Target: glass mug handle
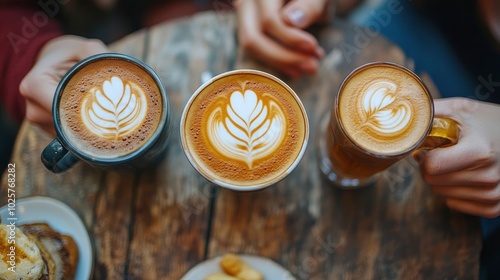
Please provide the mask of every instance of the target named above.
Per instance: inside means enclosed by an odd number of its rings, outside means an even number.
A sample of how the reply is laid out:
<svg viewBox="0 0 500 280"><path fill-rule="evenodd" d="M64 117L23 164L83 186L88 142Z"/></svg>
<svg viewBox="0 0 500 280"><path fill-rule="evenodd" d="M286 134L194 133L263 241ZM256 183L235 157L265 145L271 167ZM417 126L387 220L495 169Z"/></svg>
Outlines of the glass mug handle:
<svg viewBox="0 0 500 280"><path fill-rule="evenodd" d="M431 149L439 147L444 147L453 145L457 143L459 136L459 129L458 125L456 121L449 118L443 117L434 117L431 130L421 146L417 149Z"/></svg>
<svg viewBox="0 0 500 280"><path fill-rule="evenodd" d="M59 173L65 171L74 165L79 159L75 156L64 147L56 137L49 145L47 145L44 149L41 155L41 159L46 168L50 170L55 173Z"/></svg>

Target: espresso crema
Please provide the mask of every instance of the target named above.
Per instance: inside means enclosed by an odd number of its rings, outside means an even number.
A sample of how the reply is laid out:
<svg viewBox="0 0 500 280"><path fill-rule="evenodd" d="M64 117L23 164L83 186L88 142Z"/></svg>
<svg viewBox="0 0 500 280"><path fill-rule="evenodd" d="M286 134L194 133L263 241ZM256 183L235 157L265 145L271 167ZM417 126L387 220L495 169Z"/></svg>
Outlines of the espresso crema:
<svg viewBox="0 0 500 280"><path fill-rule="evenodd" d="M163 105L160 91L156 83L145 70L130 61L108 58L92 62L81 69L72 76L63 90L60 102L60 119L65 134L71 143L87 154L102 158L111 158L126 155L133 152L143 145L152 135L155 131L161 118Z"/></svg>
<svg viewBox="0 0 500 280"><path fill-rule="evenodd" d="M427 134L433 115L430 97L425 87L417 77L405 70L385 64L377 64L354 73L345 81L338 99L338 113L340 121L348 137L358 146L370 152L383 155L395 155L409 150L421 141Z"/></svg>
<svg viewBox="0 0 500 280"><path fill-rule="evenodd" d="M188 104L183 115L183 144L192 163L204 176L213 181L240 186L253 186L279 179L287 175L287 171L296 161L303 151L308 131L306 115L300 102L294 93L285 85L266 76L249 71L241 73L229 75L216 79L200 91Z"/></svg>

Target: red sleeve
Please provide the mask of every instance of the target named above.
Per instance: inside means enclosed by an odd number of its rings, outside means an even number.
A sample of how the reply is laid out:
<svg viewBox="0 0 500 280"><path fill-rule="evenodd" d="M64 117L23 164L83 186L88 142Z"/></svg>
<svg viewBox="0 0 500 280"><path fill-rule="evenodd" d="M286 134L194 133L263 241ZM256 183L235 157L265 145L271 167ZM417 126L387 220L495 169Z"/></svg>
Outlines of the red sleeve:
<svg viewBox="0 0 500 280"><path fill-rule="evenodd" d="M37 2L52 2L58 6L58 1L8 1L0 0L0 36L2 44L0 44L0 76L1 80L0 89L0 100L9 115L13 117L17 121L21 122L25 114L25 101L19 93L19 84L35 63L38 52L46 42L62 34L58 22L55 18L56 12L60 7L52 6L37 6Z"/></svg>

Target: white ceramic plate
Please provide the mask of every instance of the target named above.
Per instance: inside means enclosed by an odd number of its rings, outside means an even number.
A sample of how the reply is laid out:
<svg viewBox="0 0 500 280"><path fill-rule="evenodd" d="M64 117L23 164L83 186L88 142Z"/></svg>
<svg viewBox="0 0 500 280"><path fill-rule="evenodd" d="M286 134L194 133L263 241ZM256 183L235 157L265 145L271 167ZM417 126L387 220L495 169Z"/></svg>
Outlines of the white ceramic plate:
<svg viewBox="0 0 500 280"><path fill-rule="evenodd" d="M91 241L88 232L79 216L68 206L59 200L47 197L31 197L29 198L17 199L15 205L15 213L17 218L16 225L20 225L28 223L40 222L44 222L50 225L57 232L71 236L75 241L79 250L79 255L75 278L75 280L87 280L91 278L93 267L93 253ZM0 215L2 218L2 223L9 223L8 208L6 204L0 208Z"/></svg>
<svg viewBox="0 0 500 280"><path fill-rule="evenodd" d="M263 275L265 280L295 280L291 273L273 261L269 259L256 256L246 255L238 255L241 259L252 267L260 271ZM222 271L219 265L221 257L220 256L215 258L204 261L198 264L191 269L185 274L181 280L203 280L207 276L213 273L222 272Z"/></svg>

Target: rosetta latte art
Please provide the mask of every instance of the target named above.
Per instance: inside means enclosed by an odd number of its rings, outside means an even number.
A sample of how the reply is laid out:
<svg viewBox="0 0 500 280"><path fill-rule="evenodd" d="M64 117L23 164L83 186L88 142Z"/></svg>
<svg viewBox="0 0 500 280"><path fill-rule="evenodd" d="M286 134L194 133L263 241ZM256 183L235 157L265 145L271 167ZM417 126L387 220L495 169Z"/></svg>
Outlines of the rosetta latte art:
<svg viewBox="0 0 500 280"><path fill-rule="evenodd" d="M384 134L393 134L405 130L410 123L412 111L409 103L405 100L399 100L396 96L397 86L393 83L385 81L373 83L362 95L362 99L361 99L364 117L364 125L368 126L375 131Z"/></svg>
<svg viewBox="0 0 500 280"><path fill-rule="evenodd" d="M208 136L214 147L221 153L231 158L246 162L250 169L254 161L269 155L276 151L282 142L285 136L286 119L282 110L277 103L270 99L267 103L260 99L254 91L248 89L243 93L236 91L232 93L226 108L219 107L211 113L208 122Z"/></svg>
<svg viewBox="0 0 500 280"><path fill-rule="evenodd" d="M83 101L81 115L84 123L88 129L97 135L107 139L117 139L123 136L137 128L142 124L146 116L147 110L147 103L144 91L136 84L130 81L124 84L120 78L113 76L111 79L104 82L101 88L91 88L88 94Z"/></svg>

